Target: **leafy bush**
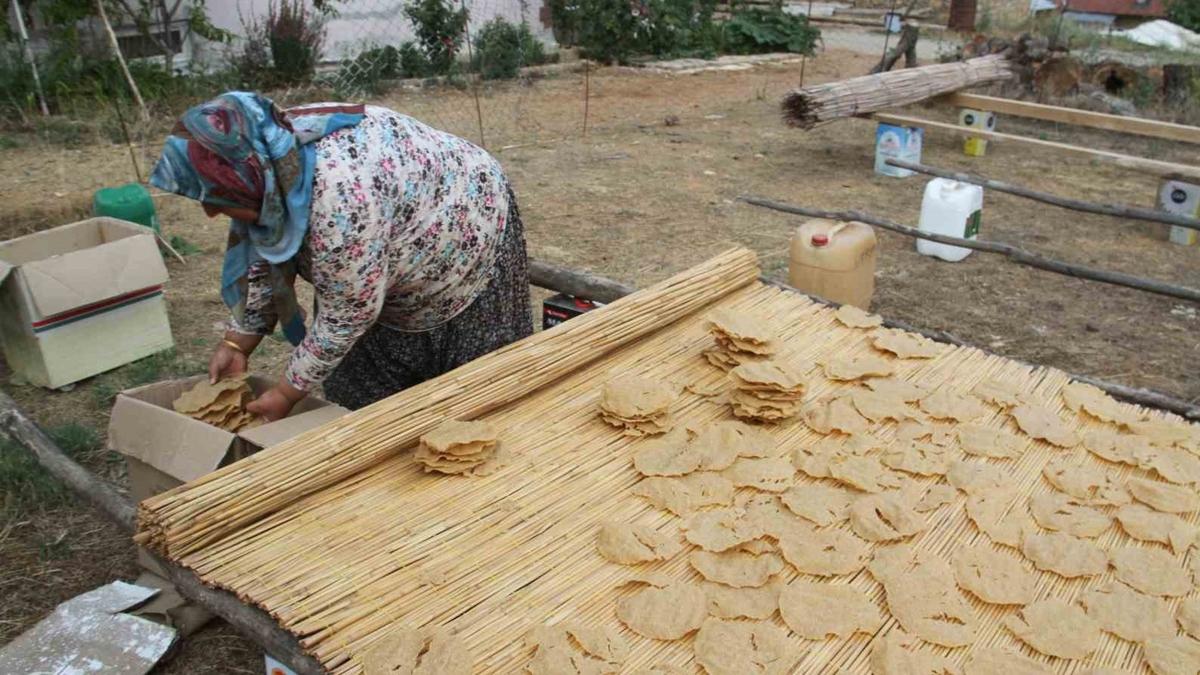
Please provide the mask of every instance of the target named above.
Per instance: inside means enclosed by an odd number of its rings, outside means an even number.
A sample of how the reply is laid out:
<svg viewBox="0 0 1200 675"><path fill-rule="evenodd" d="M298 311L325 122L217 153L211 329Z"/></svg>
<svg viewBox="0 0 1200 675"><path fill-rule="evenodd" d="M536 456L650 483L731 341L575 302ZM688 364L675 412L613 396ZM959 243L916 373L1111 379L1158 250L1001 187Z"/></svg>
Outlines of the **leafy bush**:
<svg viewBox="0 0 1200 675"><path fill-rule="evenodd" d="M400 68L405 77L427 77L433 73L433 66L422 50L413 41L405 41L398 50Z"/></svg>
<svg viewBox="0 0 1200 675"><path fill-rule="evenodd" d="M635 55L642 54L663 57L693 56L712 57L721 51L722 37L720 29L711 19L716 0L632 0L586 0L579 0L579 5L560 8L560 20L571 24L576 32L577 43L585 56L607 62L625 62Z"/></svg>
<svg viewBox="0 0 1200 675"><path fill-rule="evenodd" d="M812 55L820 31L810 26L805 16L787 14L781 10L750 9L737 11L724 26L724 48L728 53L747 54L778 52L790 52Z"/></svg>
<svg viewBox="0 0 1200 675"><path fill-rule="evenodd" d="M544 47L524 21L519 25L513 25L499 16L485 25L475 38L474 69L481 74L484 79L509 79L515 77L521 67L545 63L547 59Z"/></svg>
<svg viewBox="0 0 1200 675"><path fill-rule="evenodd" d="M1170 0L1167 7L1168 18L1173 22L1182 26L1190 30L1200 32L1200 0Z"/></svg>
<svg viewBox="0 0 1200 675"><path fill-rule="evenodd" d="M554 39L562 47L573 47L577 44L578 20L580 9L576 0L546 0L546 5L549 12Z"/></svg>
<svg viewBox="0 0 1200 675"><path fill-rule="evenodd" d="M325 17L309 10L302 0L280 0L278 7L273 0L269 0L266 16L261 19L241 19L245 38L239 52L232 58L232 64L244 88L264 90L301 84L311 80L324 43L325 33Z"/></svg>
<svg viewBox="0 0 1200 675"><path fill-rule="evenodd" d="M451 0L413 0L404 6L404 12L414 26L418 46L429 64L430 74L443 75L451 74L455 69L457 52L465 34L468 15L465 9L456 9Z"/></svg>

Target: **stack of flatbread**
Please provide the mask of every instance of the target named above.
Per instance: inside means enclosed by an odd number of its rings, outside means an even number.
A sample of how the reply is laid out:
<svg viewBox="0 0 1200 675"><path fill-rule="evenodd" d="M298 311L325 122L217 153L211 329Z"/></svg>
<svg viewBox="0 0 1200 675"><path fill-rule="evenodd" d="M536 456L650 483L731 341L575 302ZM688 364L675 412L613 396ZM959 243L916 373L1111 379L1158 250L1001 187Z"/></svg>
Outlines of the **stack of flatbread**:
<svg viewBox="0 0 1200 675"><path fill-rule="evenodd" d="M414 456L427 472L438 472L446 474L461 474L470 472L475 474L496 455L498 443L496 431L492 425L483 421L467 421L451 420L442 424L422 437Z"/></svg>
<svg viewBox="0 0 1200 675"><path fill-rule="evenodd" d="M246 410L244 406L253 399L253 393L244 375L223 380L211 385L207 380L203 380L177 398L172 404L175 411L229 432L236 432L245 428L261 424L262 420Z"/></svg>
<svg viewBox="0 0 1200 675"><path fill-rule="evenodd" d="M704 351L703 355L710 363L727 371L741 364L762 359L774 353L773 336L769 327L765 321L754 317L725 310L720 310L707 317L706 326L715 339L715 346Z"/></svg>
<svg viewBox="0 0 1200 675"><path fill-rule="evenodd" d="M671 429L670 407L676 397L673 391L658 380L635 376L622 376L607 382L603 388L600 400L600 415L602 419L612 425L623 429L626 435L641 436L665 433Z"/></svg>
<svg viewBox="0 0 1200 675"><path fill-rule="evenodd" d="M806 387L806 372L792 363L776 360L741 364L730 371L729 378L733 386L730 396L730 401L734 415L740 418L762 421L777 421L789 418L799 412Z"/></svg>

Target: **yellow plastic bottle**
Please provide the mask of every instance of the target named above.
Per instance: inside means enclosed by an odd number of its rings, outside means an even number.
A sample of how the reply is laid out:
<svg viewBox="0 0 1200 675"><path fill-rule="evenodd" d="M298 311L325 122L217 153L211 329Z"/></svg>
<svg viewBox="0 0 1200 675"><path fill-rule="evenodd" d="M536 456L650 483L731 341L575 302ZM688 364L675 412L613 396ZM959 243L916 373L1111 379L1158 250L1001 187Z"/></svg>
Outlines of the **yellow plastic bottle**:
<svg viewBox="0 0 1200 675"><path fill-rule="evenodd" d="M804 292L843 304L848 304L867 310L874 292L877 242L873 228L861 222L837 222L815 218L804 223L795 231L791 241L789 273L790 285Z"/></svg>

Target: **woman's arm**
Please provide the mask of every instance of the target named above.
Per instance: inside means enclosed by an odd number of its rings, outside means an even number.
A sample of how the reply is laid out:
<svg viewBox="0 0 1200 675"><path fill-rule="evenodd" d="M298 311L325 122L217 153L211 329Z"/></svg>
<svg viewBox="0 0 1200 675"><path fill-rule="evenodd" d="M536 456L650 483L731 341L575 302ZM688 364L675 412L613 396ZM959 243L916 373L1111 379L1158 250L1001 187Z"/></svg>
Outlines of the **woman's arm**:
<svg viewBox="0 0 1200 675"><path fill-rule="evenodd" d="M265 336L273 332L277 323L277 317L273 301L269 265L263 260L251 265L247 272L247 294L245 311L241 322L231 316L221 342L217 346L210 359L209 368L210 381L214 383L222 378L239 375L247 371L250 356Z"/></svg>
<svg viewBox="0 0 1200 675"><path fill-rule="evenodd" d="M317 310L310 330L292 353L283 376L274 389L261 398L267 419L283 417L309 391L328 376L359 338L375 323L381 312L389 284L386 230L382 224L376 227L338 229L334 226L322 227L310 232L311 277L317 300Z"/></svg>

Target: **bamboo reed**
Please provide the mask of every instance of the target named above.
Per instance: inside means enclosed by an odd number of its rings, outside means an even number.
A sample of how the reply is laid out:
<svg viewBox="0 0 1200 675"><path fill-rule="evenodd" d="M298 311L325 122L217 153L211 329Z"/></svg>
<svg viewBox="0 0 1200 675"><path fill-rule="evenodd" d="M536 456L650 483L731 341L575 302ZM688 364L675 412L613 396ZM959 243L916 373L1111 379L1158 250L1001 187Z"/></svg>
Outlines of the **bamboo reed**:
<svg viewBox="0 0 1200 675"><path fill-rule="evenodd" d="M697 580L684 555L632 569L605 562L594 550L595 526L603 518L638 523L672 532L682 521L629 494L638 479L629 459L640 441L621 436L596 417L599 386L612 373L629 373L708 388L726 379L699 356L712 343L699 312L668 324L485 414L516 461L487 479L424 474L408 453L388 452L358 472L291 501L183 557L182 562L206 581L268 611L333 673L350 675L361 672L353 657L397 625L450 627L464 637L479 673L519 673L528 656L521 639L529 625L571 620L620 629L634 648L622 671L667 663L692 669L691 638L670 643L640 638L619 626L613 605L631 589L615 587L638 573L658 570L680 580ZM872 353L867 332L845 328L833 319L833 311L797 294L754 283L714 300L709 307L744 311L769 319L778 330L783 357L802 362ZM1024 365L968 347L951 347L932 361L896 361L899 378L965 393L985 378L1005 379L1059 413L1079 433L1105 425L1064 410L1058 393L1069 378L1059 371ZM872 635L813 642L791 637L789 643L801 658L797 673L867 673L870 649L895 623L886 617ZM925 516L929 527L913 543L951 559L956 549L983 537L965 517L962 498ZM1067 454L1082 465L1103 465L1082 449L1065 451L1026 439L1020 459L995 463L1008 469L1012 485L1030 495L1052 490L1040 475L1046 461ZM1077 672L1081 663L1037 656L1024 649L1001 625L1019 609L972 602L979 622L977 644L1012 648L1033 656L1054 673ZM1145 674L1139 646L1105 634L1088 664ZM684 393L671 411L679 425L695 425L731 417L723 401ZM1037 572L1039 596L1074 597L1113 578L1068 580ZM820 437L800 422L764 427L774 437L779 457ZM886 607L882 587L867 572L828 581L852 586ZM810 396L822 397L854 386L814 377ZM1098 540L1104 546L1139 545L1114 527ZM937 650L961 665L969 659L969 649ZM997 411L983 422L994 427L1015 428ZM893 442L895 425L886 424L874 431L885 443ZM1103 466L1121 476L1146 475L1140 468ZM228 513L237 506L217 501L214 506ZM798 576L789 566L782 575L785 581ZM812 482L798 473L797 483Z"/></svg>
<svg viewBox="0 0 1200 675"><path fill-rule="evenodd" d="M473 417L518 399L567 375L606 353L654 331L757 279L756 255L746 249L733 249L707 262L557 328L526 339L259 454L139 504L137 542L177 559L312 493L350 477L415 442L420 436L446 418Z"/></svg>
<svg viewBox="0 0 1200 675"><path fill-rule="evenodd" d="M785 121L789 126L810 129L819 123L906 105L974 86L1008 80L1014 75L1009 61L1005 55L990 55L959 62L932 65L868 75L797 89L786 95L782 105Z"/></svg>

